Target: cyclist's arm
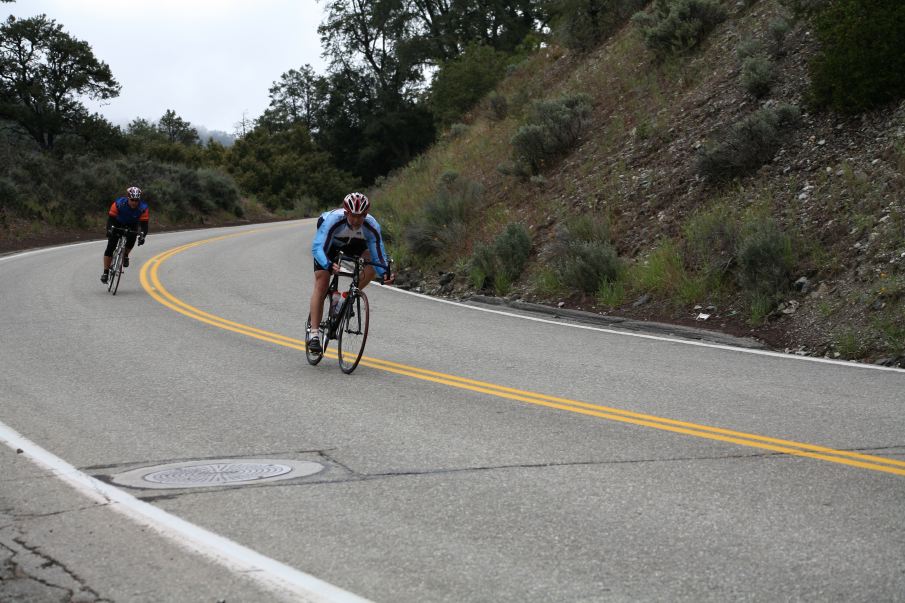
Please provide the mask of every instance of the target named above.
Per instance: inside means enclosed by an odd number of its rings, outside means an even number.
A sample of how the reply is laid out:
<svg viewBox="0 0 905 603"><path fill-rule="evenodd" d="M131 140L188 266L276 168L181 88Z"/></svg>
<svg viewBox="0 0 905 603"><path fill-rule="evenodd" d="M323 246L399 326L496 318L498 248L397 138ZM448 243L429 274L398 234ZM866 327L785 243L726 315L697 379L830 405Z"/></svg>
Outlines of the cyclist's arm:
<svg viewBox="0 0 905 603"><path fill-rule="evenodd" d="M344 219L342 211L333 211L322 214L323 219L315 235L312 245L312 254L316 263L325 270L330 270L332 267L332 261L327 257L327 253L332 242L334 232L341 224Z"/></svg>
<svg viewBox="0 0 905 603"><path fill-rule="evenodd" d="M149 209L145 207L145 209L139 218L139 225L141 232L142 236L146 236L148 232L149 226Z"/></svg>
<svg viewBox="0 0 905 603"><path fill-rule="evenodd" d="M378 275L382 277L386 274L387 254L383 242L380 227L376 220L369 215L364 222L364 230L370 253L373 262L377 263L374 268Z"/></svg>
<svg viewBox="0 0 905 603"><path fill-rule="evenodd" d="M116 224L116 220L115 220L113 215L108 214L106 228L107 233L111 232L111 230Z"/></svg>

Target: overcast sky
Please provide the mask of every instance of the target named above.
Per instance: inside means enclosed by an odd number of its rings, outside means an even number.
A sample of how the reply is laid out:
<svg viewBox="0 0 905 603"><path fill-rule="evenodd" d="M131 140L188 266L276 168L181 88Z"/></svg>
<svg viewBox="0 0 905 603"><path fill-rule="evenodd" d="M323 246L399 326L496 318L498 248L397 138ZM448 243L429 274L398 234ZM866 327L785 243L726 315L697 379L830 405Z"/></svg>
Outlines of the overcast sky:
<svg viewBox="0 0 905 603"><path fill-rule="evenodd" d="M245 112L249 119L258 118L269 104L268 88L285 72L309 63L318 74L325 70L316 29L321 20L322 6L311 0L19 0L11 4L0 4L0 10L22 19L44 13L73 37L89 43L96 57L109 65L115 78L122 86L120 96L102 105L86 103L90 110L98 111L113 123L124 125L139 116L155 122L170 108L193 125L232 133Z"/></svg>

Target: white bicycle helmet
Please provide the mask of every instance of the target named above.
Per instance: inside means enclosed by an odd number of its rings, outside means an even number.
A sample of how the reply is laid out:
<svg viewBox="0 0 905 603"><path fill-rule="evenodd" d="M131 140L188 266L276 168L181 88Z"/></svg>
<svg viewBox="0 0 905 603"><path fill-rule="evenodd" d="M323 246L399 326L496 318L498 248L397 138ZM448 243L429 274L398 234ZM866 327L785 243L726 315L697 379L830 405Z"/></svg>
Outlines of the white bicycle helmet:
<svg viewBox="0 0 905 603"><path fill-rule="evenodd" d="M130 199L140 199L142 195L141 189L135 186L127 188L127 197Z"/></svg>

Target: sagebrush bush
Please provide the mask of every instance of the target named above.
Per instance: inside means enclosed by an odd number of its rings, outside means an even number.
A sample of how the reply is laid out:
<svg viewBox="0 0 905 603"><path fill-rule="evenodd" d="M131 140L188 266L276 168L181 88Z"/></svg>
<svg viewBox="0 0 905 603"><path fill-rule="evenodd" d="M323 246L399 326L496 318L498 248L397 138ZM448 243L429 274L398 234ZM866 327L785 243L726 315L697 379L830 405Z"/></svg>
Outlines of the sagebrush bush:
<svg viewBox="0 0 905 603"><path fill-rule="evenodd" d="M475 244L469 264L469 278L474 288L480 290L485 289L494 279L496 275L496 258L491 246L479 242Z"/></svg>
<svg viewBox="0 0 905 603"><path fill-rule="evenodd" d="M511 141L516 173L524 172L533 174L539 172L545 161L554 155L552 147L548 142L548 138L543 127L535 124L527 124L519 127Z"/></svg>
<svg viewBox="0 0 905 603"><path fill-rule="evenodd" d="M478 183L462 176L455 172L446 172L440 177L434 196L423 204L420 215L415 218L404 228L403 238L408 248L417 256L426 257L441 254L455 249L461 242L465 229L478 205L484 188Z"/></svg>
<svg viewBox="0 0 905 603"><path fill-rule="evenodd" d="M588 122L591 112L590 98L582 93L549 100L536 101L532 106L531 115L527 123L519 127L516 133L511 140L514 160L533 174L538 173L547 162L565 154L576 146Z"/></svg>
<svg viewBox="0 0 905 603"><path fill-rule="evenodd" d="M515 223L509 223L502 232L497 235L491 245L477 244L471 259L469 272L472 283L477 289L482 289L492 283L498 293L503 294L520 276L528 260L531 249L531 239L527 229L523 224Z"/></svg>
<svg viewBox="0 0 905 603"><path fill-rule="evenodd" d="M718 282L727 274L735 264L735 256L739 241L740 225L730 208L724 204L694 214L686 223L683 229L686 261L692 269L703 274L710 280Z"/></svg>
<svg viewBox="0 0 905 603"><path fill-rule="evenodd" d="M754 38L744 38L739 44L736 49L736 53L739 60L742 61L751 57L759 55L763 55L767 53L767 49L765 45L761 40Z"/></svg>
<svg viewBox="0 0 905 603"><path fill-rule="evenodd" d="M606 220L597 220L588 216L580 216L571 219L558 227L553 245L551 262L563 288L589 294L596 294L604 283L617 281L622 276L623 264L611 242L609 225Z"/></svg>
<svg viewBox="0 0 905 603"><path fill-rule="evenodd" d="M532 246L530 235L526 227L519 223L510 223L495 240L493 246L495 254L499 261L501 273L512 282L516 281L521 274L528 260Z"/></svg>
<svg viewBox="0 0 905 603"><path fill-rule="evenodd" d="M575 241L569 245L566 253L558 258L555 264L564 285L570 288L586 294L596 294L604 283L618 281L622 272L622 262L613 246L604 242Z"/></svg>
<svg viewBox="0 0 905 603"><path fill-rule="evenodd" d="M506 96L500 94L494 91L488 95L488 103L490 118L495 121L501 121L506 118L509 112L509 104Z"/></svg>
<svg viewBox="0 0 905 603"><path fill-rule="evenodd" d="M698 173L713 180L726 180L752 172L772 159L788 133L800 124L800 112L797 107L782 104L774 108L763 108L733 124L718 140L707 145L700 151L697 162Z"/></svg>
<svg viewBox="0 0 905 603"><path fill-rule="evenodd" d="M685 53L697 47L718 24L725 20L727 13L717 0L655 0L652 12L638 12L632 19L639 26L647 46L659 60L671 55Z"/></svg>
<svg viewBox="0 0 905 603"><path fill-rule="evenodd" d="M747 58L743 61L739 80L742 87L750 94L756 98L762 98L768 94L772 86L775 76L775 71L773 63L767 56L761 55L756 55Z"/></svg>
<svg viewBox="0 0 905 603"><path fill-rule="evenodd" d="M818 12L815 24L816 37L820 43L820 51L810 64L811 94L817 106L828 106L845 113L858 113L883 104L905 98L905 2L890 0L835 0Z"/></svg>
<svg viewBox="0 0 905 603"><path fill-rule="evenodd" d="M745 224L736 250L738 283L747 293L764 298L774 298L788 289L794 261L791 238L778 227L775 222L767 218L754 218Z"/></svg>
<svg viewBox="0 0 905 603"><path fill-rule="evenodd" d="M786 37L791 29L791 23L781 16L770 21L768 25L768 32L771 45L770 51L773 56L782 56L786 53L785 46Z"/></svg>

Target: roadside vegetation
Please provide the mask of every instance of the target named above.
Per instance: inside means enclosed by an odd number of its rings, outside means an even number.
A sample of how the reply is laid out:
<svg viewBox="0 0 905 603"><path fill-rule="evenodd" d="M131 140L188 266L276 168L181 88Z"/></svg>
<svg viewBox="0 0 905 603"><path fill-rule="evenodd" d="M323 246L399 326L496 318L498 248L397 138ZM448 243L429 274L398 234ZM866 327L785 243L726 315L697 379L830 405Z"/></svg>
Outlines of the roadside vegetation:
<svg viewBox="0 0 905 603"><path fill-rule="evenodd" d="M455 222L455 243L438 254L414 254L403 239L394 243L395 251L419 278L410 283L424 290L463 297L475 292L630 316L691 323L756 336L803 353L904 364L905 298L899 291L905 247L901 234L905 208L894 191L905 190L905 137L898 62L905 53L905 29L897 8L879 11L874 19L863 8L876 3L854 0L808 2L655 0L586 37L573 21L561 18L556 40L508 70L505 78L417 161L389 177L374 192L395 223L405 224L437 195L437 174L448 171L481 185L482 194L466 220ZM498 277L505 253L528 250L518 278ZM530 245L499 244L511 236L516 224L530 237ZM843 36L828 21L842 16L852 29ZM577 14L609 3L573 2ZM439 288L431 273L456 280ZM859 45L868 36L891 43ZM841 90L859 100L835 100ZM816 42L806 34L816 23ZM861 123L870 123L870 132L858 132ZM861 73L879 74L858 82Z"/></svg>

